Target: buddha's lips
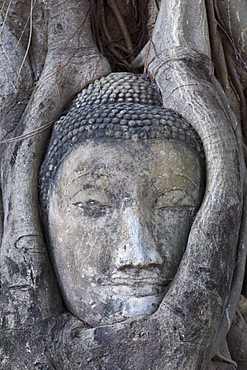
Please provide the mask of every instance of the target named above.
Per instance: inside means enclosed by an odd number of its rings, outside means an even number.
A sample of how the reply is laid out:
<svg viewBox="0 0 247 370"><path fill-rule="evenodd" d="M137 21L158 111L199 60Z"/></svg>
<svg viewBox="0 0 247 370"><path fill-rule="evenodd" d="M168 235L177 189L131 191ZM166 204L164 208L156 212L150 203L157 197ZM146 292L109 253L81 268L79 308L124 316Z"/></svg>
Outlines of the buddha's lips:
<svg viewBox="0 0 247 370"><path fill-rule="evenodd" d="M155 273L151 273L146 271L146 273L144 274L133 274L129 273L117 272L113 273L110 279L108 278L109 279L102 278L104 279L99 279L98 282L100 285L113 286L119 286L138 287L142 288L142 287L159 288L159 289L168 285L172 280L172 278L168 277L163 277Z"/></svg>
<svg viewBox="0 0 247 370"><path fill-rule="evenodd" d="M170 281L173 279L169 277L164 277L159 273L146 270L144 270L137 273L121 271L113 272L113 273L110 280L115 285L142 286L146 285L155 286L161 286L163 287L170 283Z"/></svg>
<svg viewBox="0 0 247 370"><path fill-rule="evenodd" d="M164 286L168 284L170 282L166 282L155 279L147 279L129 278L122 278L118 277L120 278L115 278L111 280L112 284L115 285L137 286L144 286L148 285L153 286Z"/></svg>
<svg viewBox="0 0 247 370"><path fill-rule="evenodd" d="M159 282L151 280L140 281L122 280L111 282L104 283L103 282L99 284L101 289L108 294L111 292L111 295L119 298L124 297L125 300L128 297L152 297L163 297L166 293L169 287L169 285L160 284Z"/></svg>

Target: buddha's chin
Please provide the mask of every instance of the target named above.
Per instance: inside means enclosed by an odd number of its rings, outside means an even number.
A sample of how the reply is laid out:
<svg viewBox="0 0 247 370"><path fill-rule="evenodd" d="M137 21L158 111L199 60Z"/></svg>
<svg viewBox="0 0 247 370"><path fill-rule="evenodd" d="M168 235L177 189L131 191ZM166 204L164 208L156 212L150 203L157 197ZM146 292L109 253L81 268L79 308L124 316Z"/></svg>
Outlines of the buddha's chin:
<svg viewBox="0 0 247 370"><path fill-rule="evenodd" d="M77 317L85 322L92 327L111 325L122 322L129 319L153 314L158 308L166 292L168 287L164 288L155 294L151 294L143 295L135 296L134 294L128 295L129 294L122 295L112 291L108 293L112 293L106 296L108 297L99 296L97 301L83 302L83 307L76 312L71 310Z"/></svg>

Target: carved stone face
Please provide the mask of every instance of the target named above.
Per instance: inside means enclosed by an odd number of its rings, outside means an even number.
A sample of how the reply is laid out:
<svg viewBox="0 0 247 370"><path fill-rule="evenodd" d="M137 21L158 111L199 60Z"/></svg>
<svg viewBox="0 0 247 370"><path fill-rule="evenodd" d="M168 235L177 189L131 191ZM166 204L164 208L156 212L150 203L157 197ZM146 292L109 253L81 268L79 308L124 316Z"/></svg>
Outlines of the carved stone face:
<svg viewBox="0 0 247 370"><path fill-rule="evenodd" d="M49 226L50 249L64 300L69 310L75 315L92 326L116 323L140 314L150 314L156 311L166 292L170 283L173 279L185 249L193 217L202 197L202 172L197 153L181 142L173 140L149 140L145 142L138 142L101 139L78 145L63 161L57 171L50 199L48 219Z"/></svg>

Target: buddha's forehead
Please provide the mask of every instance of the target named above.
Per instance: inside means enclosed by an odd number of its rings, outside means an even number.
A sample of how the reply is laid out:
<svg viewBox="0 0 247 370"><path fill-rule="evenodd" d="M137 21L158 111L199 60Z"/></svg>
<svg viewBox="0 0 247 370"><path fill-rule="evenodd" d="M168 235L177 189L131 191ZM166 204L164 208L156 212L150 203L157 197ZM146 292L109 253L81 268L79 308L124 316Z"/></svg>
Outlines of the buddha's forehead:
<svg viewBox="0 0 247 370"><path fill-rule="evenodd" d="M119 168L126 165L136 165L145 167L147 165L153 167L160 161L166 162L170 164L173 160L174 167L187 164L190 162L191 157L198 157L196 151L188 146L186 143L175 140L162 140L156 139L145 141L134 142L134 141L111 140L97 139L99 140L85 142L78 145L64 158L62 165L64 167L70 168L74 171L81 172L85 167L89 167L91 171L99 172L101 168L105 168L105 170L111 171L115 168Z"/></svg>
<svg viewBox="0 0 247 370"><path fill-rule="evenodd" d="M156 189L160 188L180 186L195 189L199 188L201 180L201 168L198 155L194 150L184 143L176 140L149 140L144 142L140 142L109 140L99 140L82 143L74 148L64 159L59 168L56 178L61 187L68 187L67 185L76 183L81 184L85 187L90 185L90 183L101 187L108 186L112 180L116 186L120 187L127 183L131 187L133 183L143 185L152 183Z"/></svg>

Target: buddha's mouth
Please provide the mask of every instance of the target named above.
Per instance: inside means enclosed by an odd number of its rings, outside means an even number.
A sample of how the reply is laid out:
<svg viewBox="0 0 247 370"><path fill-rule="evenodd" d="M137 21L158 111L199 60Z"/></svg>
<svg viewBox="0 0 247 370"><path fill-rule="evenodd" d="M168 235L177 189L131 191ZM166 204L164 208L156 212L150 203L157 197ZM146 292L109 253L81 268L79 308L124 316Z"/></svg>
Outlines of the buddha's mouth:
<svg viewBox="0 0 247 370"><path fill-rule="evenodd" d="M171 280L165 281L158 280L154 279L139 279L135 278L129 279L119 278L115 278L117 279L113 279L110 284L108 282L108 286L109 285L121 286L119 285L127 286L131 286L135 287L142 286L156 286L163 287L169 284Z"/></svg>
<svg viewBox="0 0 247 370"><path fill-rule="evenodd" d="M168 290L171 279L165 281L157 278L146 277L145 279L135 278L116 277L110 281L106 281L98 278L98 286L109 294L109 290L113 296L126 297L133 297L164 296Z"/></svg>
<svg viewBox="0 0 247 370"><path fill-rule="evenodd" d="M120 285L136 287L150 286L154 287L155 286L164 288L166 286L174 279L168 276L165 277L161 274L156 272L144 270L142 271L135 272L131 271L121 271L113 272L113 273L110 280L112 285L118 286Z"/></svg>

